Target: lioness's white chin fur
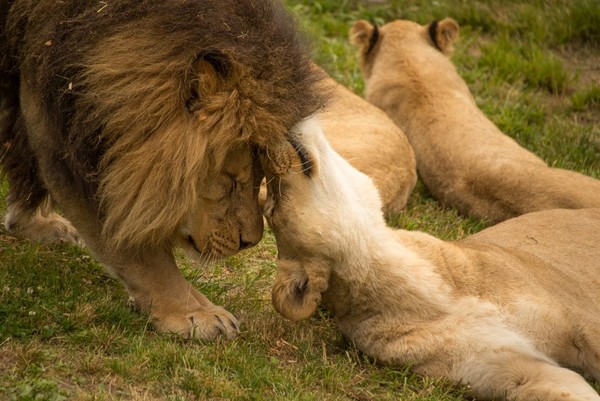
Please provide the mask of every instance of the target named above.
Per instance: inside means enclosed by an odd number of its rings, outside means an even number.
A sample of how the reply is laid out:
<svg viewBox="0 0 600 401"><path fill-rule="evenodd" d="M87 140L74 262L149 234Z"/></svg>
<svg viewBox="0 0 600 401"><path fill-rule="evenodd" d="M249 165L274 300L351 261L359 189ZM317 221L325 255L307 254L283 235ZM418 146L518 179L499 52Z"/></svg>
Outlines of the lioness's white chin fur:
<svg viewBox="0 0 600 401"><path fill-rule="evenodd" d="M349 197L349 201L357 200L351 203L356 205L356 215L366 215L370 218L383 222L382 206L380 197L372 179L365 174L355 169L331 147L326 138L320 120L316 115L299 124L297 132L307 150L315 159L315 167L317 174L313 179L320 180L319 188L327 190L321 196L331 193ZM351 186L352 191L346 191L344 186L339 186L338 181ZM331 175L339 176L339 181L330 180ZM342 207L343 213L355 214Z"/></svg>
<svg viewBox="0 0 600 401"><path fill-rule="evenodd" d="M331 149L317 124L311 120L299 126L303 143L315 163L314 176L306 177L297 170L281 177L283 191L276 195L271 219L282 259L274 287L273 300L277 309L293 320L309 317L319 300L335 314L338 327L360 350L382 362L394 365L410 365L418 373L469 385L469 391L478 398L526 401L535 400L600 400L598 394L579 374L558 365L571 367L600 380L600 336L599 332L600 300L597 257L600 253L597 233L600 228L600 209L555 210L533 213L504 222L461 241L445 242L423 233L389 229L381 216L375 187L365 185L368 178L351 167Z"/></svg>

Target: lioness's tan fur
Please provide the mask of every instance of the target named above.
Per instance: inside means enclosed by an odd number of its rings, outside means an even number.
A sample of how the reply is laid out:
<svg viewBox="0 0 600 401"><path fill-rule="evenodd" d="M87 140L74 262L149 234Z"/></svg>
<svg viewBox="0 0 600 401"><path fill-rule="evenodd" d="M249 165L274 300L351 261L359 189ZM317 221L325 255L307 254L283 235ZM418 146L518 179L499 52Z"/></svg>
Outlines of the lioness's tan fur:
<svg viewBox="0 0 600 401"><path fill-rule="evenodd" d="M500 131L478 108L468 88L446 55L451 53L453 44L458 36L458 23L448 18L425 27L410 21L398 20L377 28L363 20L355 22L350 33L351 41L358 48L361 66L364 75L366 99L382 109L403 129L415 151L418 171L432 195L444 204L458 209L461 213L497 222L529 212L554 208L575 208L600 207L600 181L572 171L548 167L545 162Z"/></svg>
<svg viewBox="0 0 600 401"><path fill-rule="evenodd" d="M338 327L361 351L386 364L411 367L415 372L464 384L476 398L530 401L600 400L600 396L575 370L600 380L600 209L552 210L533 213L506 221L460 241L445 242L424 233L389 229L380 215L377 192L368 178L353 168L328 145L317 125L307 124L302 127L303 141L314 164L313 175L310 179L295 171L271 179L265 214L276 236L279 254L278 271L272 293L275 309L294 320L309 318L320 302L333 312Z"/></svg>
<svg viewBox="0 0 600 401"><path fill-rule="evenodd" d="M362 99L340 84L329 78L320 82L324 92L330 94L329 100L323 110L317 114L326 136L332 147L354 167L371 178L378 190L382 201L384 214L388 215L398 213L403 210L416 183L416 163L413 150L402 130L381 110Z"/></svg>
<svg viewBox="0 0 600 401"><path fill-rule="evenodd" d="M403 132L384 112L353 93L315 66L315 70L325 78L319 81L319 90L327 96L327 102L322 110L317 113L326 136L332 147L354 167L373 179L381 197L383 213L387 216L401 212L405 207L417 180L415 155ZM264 186L260 197L263 202L266 195Z"/></svg>

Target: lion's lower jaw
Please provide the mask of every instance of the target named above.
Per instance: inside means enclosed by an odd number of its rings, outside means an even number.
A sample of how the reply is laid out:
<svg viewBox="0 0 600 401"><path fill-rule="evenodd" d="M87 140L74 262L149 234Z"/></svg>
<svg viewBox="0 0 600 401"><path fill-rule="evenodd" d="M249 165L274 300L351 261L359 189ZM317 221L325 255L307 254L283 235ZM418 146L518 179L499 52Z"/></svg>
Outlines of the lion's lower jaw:
<svg viewBox="0 0 600 401"><path fill-rule="evenodd" d="M240 250L239 247L227 244L223 239L216 239L212 236L202 243L203 242L197 240L190 234L182 234L178 236L177 244L184 252L189 259L200 263L209 263L232 256Z"/></svg>

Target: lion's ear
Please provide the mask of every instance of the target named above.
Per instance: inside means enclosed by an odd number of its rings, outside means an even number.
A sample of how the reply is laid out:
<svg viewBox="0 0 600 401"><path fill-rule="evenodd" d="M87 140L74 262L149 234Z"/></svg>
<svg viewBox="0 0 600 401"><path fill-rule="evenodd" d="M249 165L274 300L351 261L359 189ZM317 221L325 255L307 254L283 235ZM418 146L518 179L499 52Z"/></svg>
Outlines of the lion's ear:
<svg viewBox="0 0 600 401"><path fill-rule="evenodd" d="M377 26L372 24L365 20L355 21L349 32L350 43L366 55L374 48L379 38L379 30Z"/></svg>
<svg viewBox="0 0 600 401"><path fill-rule="evenodd" d="M448 55L452 54L454 42L459 38L459 26L457 22L451 18L445 18L440 21L431 22L428 28L430 38L435 46L444 54Z"/></svg>
<svg viewBox="0 0 600 401"><path fill-rule="evenodd" d="M224 88L226 83L230 76L231 72L230 64L224 55L211 52L198 57L193 64L192 77L190 81L188 97L186 100L186 107L192 112L200 107L202 99L214 94L219 90Z"/></svg>
<svg viewBox="0 0 600 401"><path fill-rule="evenodd" d="M278 263L278 274L275 280L272 290L272 302L274 307L280 314L289 319L295 321L303 320L309 318L315 311L321 299L321 293L327 290L328 274L322 275L323 269L317 269L317 271L307 271L299 261L280 260Z"/></svg>

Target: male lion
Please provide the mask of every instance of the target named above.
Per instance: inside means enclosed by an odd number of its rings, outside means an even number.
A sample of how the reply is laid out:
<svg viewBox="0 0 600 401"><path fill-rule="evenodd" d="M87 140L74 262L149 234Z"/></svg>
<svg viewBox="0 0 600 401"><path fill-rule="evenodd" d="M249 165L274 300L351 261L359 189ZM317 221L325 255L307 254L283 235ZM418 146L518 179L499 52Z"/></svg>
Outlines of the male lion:
<svg viewBox="0 0 600 401"><path fill-rule="evenodd" d="M262 173L254 156L257 147L268 148L275 159L279 142L294 141L289 129L317 109L320 100L314 96L316 82L305 47L297 34L293 21L280 4L267 0L200 0L100 2L88 0L0 0L0 142L3 146L1 161L10 187L5 225L9 232L34 240L78 242L79 235L109 270L122 280L134 301L154 319L157 330L210 340L220 334L232 337L238 332L238 322L229 312L213 304L185 280L178 270L171 249L178 244L201 259L225 257L257 243L262 235L262 217L256 200ZM59 206L71 223L52 211L53 201Z"/></svg>
<svg viewBox="0 0 600 401"><path fill-rule="evenodd" d="M337 82L318 67L315 67L316 72L324 77L319 84L319 91L327 95L327 103L317 114L326 136L332 147L354 167L371 178L378 190L382 201L382 211L387 216L399 213L405 208L409 197L416 183L416 163L413 150L403 132L383 111L364 100ZM262 204L266 197L266 186L262 185L260 197Z"/></svg>
<svg viewBox="0 0 600 401"><path fill-rule="evenodd" d="M500 399L530 401L600 400L597 392L573 368L600 380L600 242L600 209L560 209L536 212L506 221L460 241L446 242L424 233L390 229L381 216L378 195L369 178L353 168L328 145L318 125L307 123L301 127L302 141L312 162L312 174L310 178L294 170L279 177L268 172L269 162L264 166L270 181L265 215L275 234L279 253L279 266L272 292L273 305L284 316L293 320L306 319L314 312L319 302L332 311L342 333L362 351L381 362L392 365L409 365L415 372L468 385L469 392L479 399Z"/></svg>
<svg viewBox="0 0 600 401"><path fill-rule="evenodd" d="M355 22L350 32L351 42L359 49L361 66L365 79L366 99L387 112L406 134L414 149L417 160L417 170L433 196L446 205L454 207L461 213L497 222L529 212L555 208L573 208L600 207L600 181L572 171L548 167L546 163L500 131L478 108L468 88L447 56L451 53L458 34L458 25L454 20L447 18L424 27L411 21L397 20L378 28L363 20Z"/></svg>

